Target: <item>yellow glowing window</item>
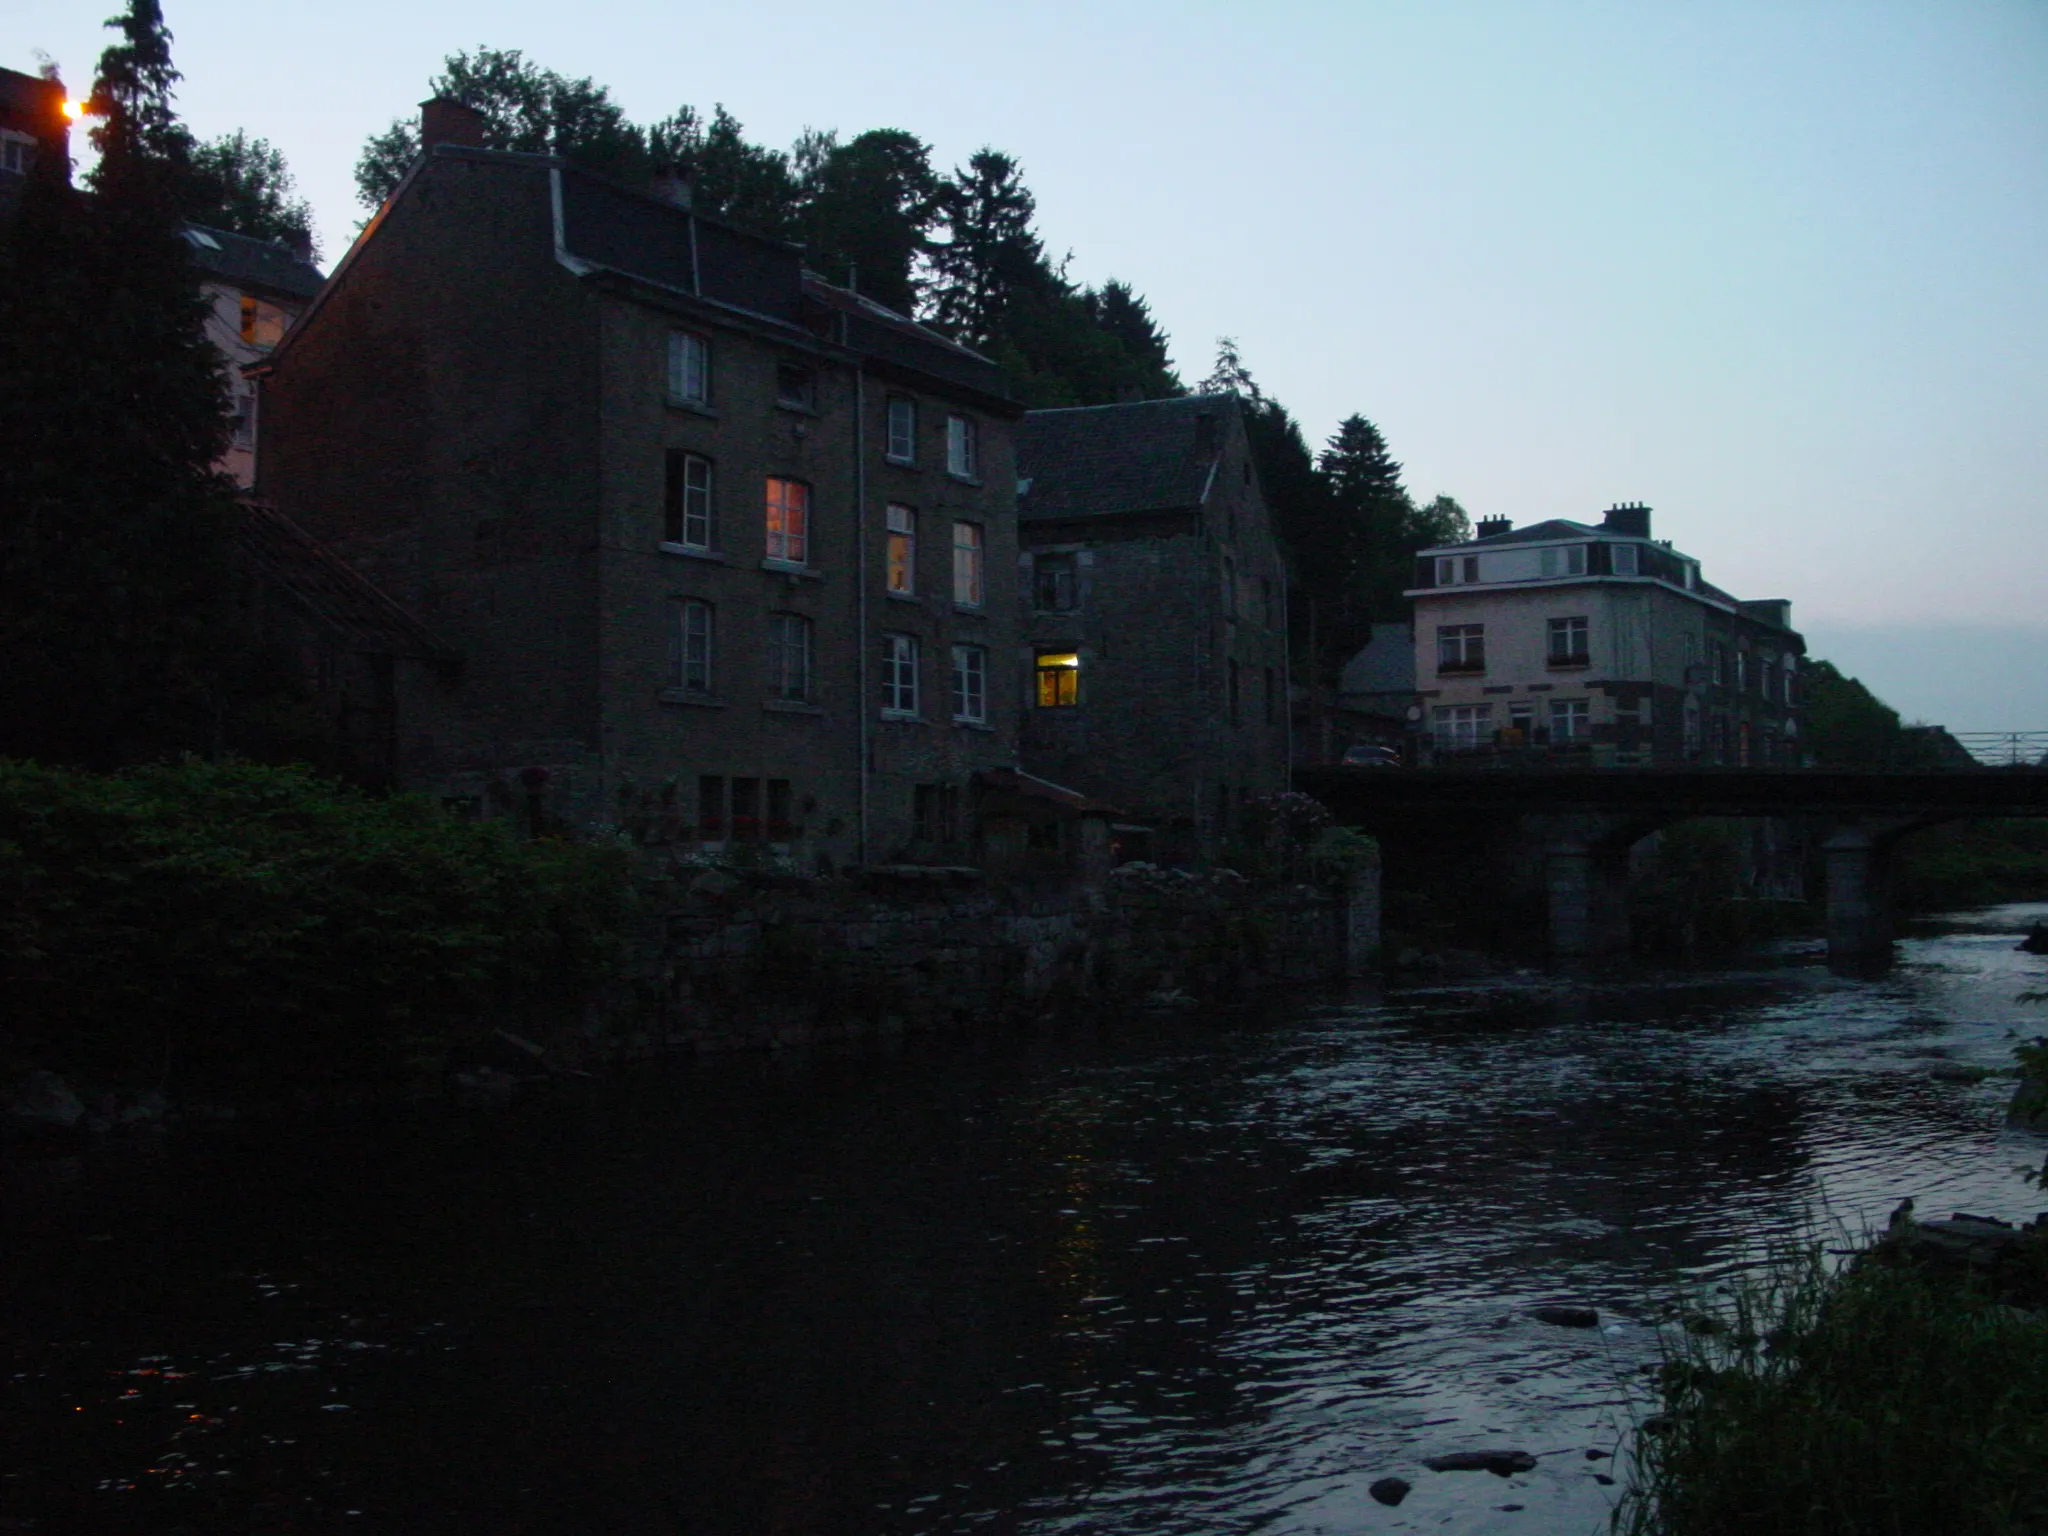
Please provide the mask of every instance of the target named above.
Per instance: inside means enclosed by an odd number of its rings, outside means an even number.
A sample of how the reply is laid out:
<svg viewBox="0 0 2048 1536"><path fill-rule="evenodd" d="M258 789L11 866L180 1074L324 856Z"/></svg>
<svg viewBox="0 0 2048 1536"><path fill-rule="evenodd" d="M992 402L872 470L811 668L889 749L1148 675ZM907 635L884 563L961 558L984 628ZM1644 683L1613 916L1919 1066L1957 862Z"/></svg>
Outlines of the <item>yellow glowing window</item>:
<svg viewBox="0 0 2048 1536"><path fill-rule="evenodd" d="M1036 659L1036 701L1039 708L1077 706L1080 659L1076 653L1040 653Z"/></svg>

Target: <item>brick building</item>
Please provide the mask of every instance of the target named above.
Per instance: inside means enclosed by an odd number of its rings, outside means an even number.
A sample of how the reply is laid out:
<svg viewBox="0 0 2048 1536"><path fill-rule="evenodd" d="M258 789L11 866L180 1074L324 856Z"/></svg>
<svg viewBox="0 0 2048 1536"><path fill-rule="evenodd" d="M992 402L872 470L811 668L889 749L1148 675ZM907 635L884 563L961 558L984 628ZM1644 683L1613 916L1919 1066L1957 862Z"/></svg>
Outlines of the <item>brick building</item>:
<svg viewBox="0 0 2048 1536"><path fill-rule="evenodd" d="M69 119L62 82L0 67L0 218L12 214L33 167L41 160L58 165L64 180L69 180Z"/></svg>
<svg viewBox="0 0 2048 1536"><path fill-rule="evenodd" d="M1019 440L1020 516L1030 679L1021 744L1024 765L1037 774L1115 802L1167 833L1161 852L1182 857L1230 836L1244 800L1285 789L1288 782L1286 570L1251 460L1238 400L1229 394L1030 413Z"/></svg>
<svg viewBox="0 0 2048 1536"><path fill-rule="evenodd" d="M1680 764L1789 767L1799 762L1799 671L1805 648L1784 599L1742 601L1704 581L1698 560L1650 537L1650 508L1625 504L1609 509L1598 527L1558 518L1515 530L1506 518L1482 519L1473 540L1420 552L1415 573L1415 673L1433 750L1438 757L1478 755L1607 766Z"/></svg>
<svg viewBox="0 0 2048 1536"><path fill-rule="evenodd" d="M257 486L279 510L391 595L459 660L395 669L395 777L463 808L576 825L634 824L684 842L776 844L810 865L972 857L976 773L1014 765L1018 702L1014 426L1021 414L998 367L907 319L802 271L799 251L692 210L686 183L630 190L546 156L482 150L475 114L442 101L427 105L424 153L260 371L265 429Z"/></svg>

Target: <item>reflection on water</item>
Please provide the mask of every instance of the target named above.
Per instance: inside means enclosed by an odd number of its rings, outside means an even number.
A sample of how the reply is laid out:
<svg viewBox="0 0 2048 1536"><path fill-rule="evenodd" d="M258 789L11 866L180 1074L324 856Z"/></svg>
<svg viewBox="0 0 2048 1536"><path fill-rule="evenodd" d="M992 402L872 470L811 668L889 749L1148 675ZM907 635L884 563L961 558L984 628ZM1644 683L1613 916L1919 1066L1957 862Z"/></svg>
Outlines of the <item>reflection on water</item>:
<svg viewBox="0 0 2048 1536"><path fill-rule="evenodd" d="M1849 1228L1878 1223L1898 1200L2016 1218L2039 1202L2017 1173L2044 1141L2002 1128L2005 1083L1956 1081L1955 1064L1997 1067L2048 1011L2015 1001L2048 967L2012 946L2037 906L1931 926L1882 982L1834 981L1796 949L1749 973L1581 984L1530 975L1495 984L1287 1000L1264 1011L823 1058L710 1061L470 1120L10 1160L5 1512L46 1531L827 1532L1592 1532L1605 1520L1616 1448L1655 1346L1647 1323L1679 1284L1709 1282L1827 1211ZM1535 1454L1536 1470L1512 1477L1423 1471L1422 1456L1508 1446ZM1534 1322L1527 1309L1560 1300L1599 1308L1596 1330ZM1416 1484L1400 1508L1379 1506L1365 1488L1390 1473Z"/></svg>

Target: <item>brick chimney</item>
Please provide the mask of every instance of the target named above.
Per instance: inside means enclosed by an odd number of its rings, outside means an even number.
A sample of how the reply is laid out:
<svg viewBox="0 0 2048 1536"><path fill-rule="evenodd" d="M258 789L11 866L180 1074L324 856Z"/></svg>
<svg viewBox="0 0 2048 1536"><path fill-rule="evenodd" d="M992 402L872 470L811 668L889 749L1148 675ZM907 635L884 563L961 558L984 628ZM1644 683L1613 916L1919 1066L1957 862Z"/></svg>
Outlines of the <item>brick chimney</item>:
<svg viewBox="0 0 2048 1536"><path fill-rule="evenodd" d="M440 143L480 149L484 147L485 119L482 113L452 98L438 96L421 103L421 138L423 146L429 150Z"/></svg>
<svg viewBox="0 0 2048 1536"><path fill-rule="evenodd" d="M1479 519L1475 525L1474 537L1482 540L1499 536L1512 530L1512 520L1505 516L1491 516Z"/></svg>
<svg viewBox="0 0 2048 1536"><path fill-rule="evenodd" d="M684 210L693 207L695 175L691 170L674 163L665 163L654 168L648 191L657 199Z"/></svg>
<svg viewBox="0 0 2048 1536"><path fill-rule="evenodd" d="M1638 503L1618 503L1608 509L1603 516L1602 529L1621 535L1646 539L1650 537L1651 526L1650 519L1652 509L1647 504Z"/></svg>

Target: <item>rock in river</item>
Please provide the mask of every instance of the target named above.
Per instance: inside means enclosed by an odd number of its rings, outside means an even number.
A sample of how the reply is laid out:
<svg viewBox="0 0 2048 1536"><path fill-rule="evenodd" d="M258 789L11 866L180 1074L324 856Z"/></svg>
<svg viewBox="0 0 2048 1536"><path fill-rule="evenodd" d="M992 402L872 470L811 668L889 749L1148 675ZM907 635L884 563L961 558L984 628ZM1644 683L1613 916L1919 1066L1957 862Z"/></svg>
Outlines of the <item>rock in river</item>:
<svg viewBox="0 0 2048 1536"><path fill-rule="evenodd" d="M1537 1465L1535 1457L1523 1450L1486 1450L1480 1451L1456 1452L1424 1459L1424 1465L1437 1472L1484 1470L1503 1477L1531 1470Z"/></svg>
<svg viewBox="0 0 2048 1536"><path fill-rule="evenodd" d="M1539 1321L1562 1327L1591 1328L1598 1326L1599 1315L1596 1309L1569 1305L1546 1305L1530 1309L1529 1315Z"/></svg>
<svg viewBox="0 0 2048 1536"><path fill-rule="evenodd" d="M1377 1480L1370 1485L1368 1491L1372 1498L1384 1505L1397 1506L1403 1501L1411 1489L1411 1484L1399 1477L1389 1476Z"/></svg>

